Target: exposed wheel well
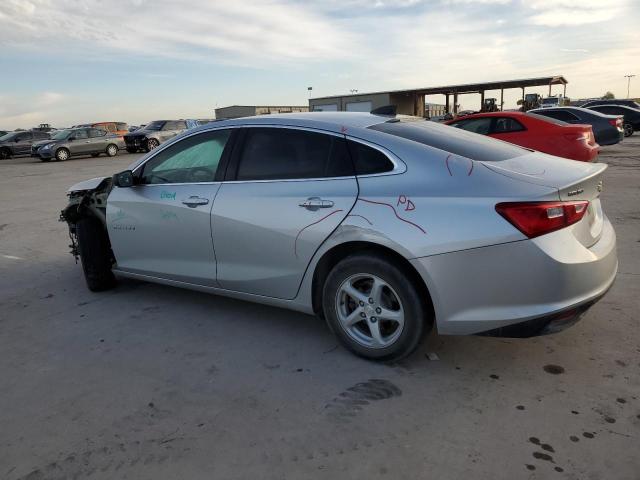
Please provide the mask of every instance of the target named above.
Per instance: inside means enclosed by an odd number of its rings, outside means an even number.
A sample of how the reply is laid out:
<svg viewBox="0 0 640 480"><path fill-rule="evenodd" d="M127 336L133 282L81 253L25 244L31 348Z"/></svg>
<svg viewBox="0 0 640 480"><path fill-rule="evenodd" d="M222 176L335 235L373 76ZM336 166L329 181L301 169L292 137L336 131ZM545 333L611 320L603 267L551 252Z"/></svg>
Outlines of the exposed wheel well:
<svg viewBox="0 0 640 480"><path fill-rule="evenodd" d="M352 254L356 253L368 253L378 255L394 262L395 265L403 269L419 290L432 319L434 318L434 312L432 300L426 284L420 275L409 261L397 252L387 247L378 244L366 242L355 241L348 242L335 246L324 254L317 264L314 273L312 283L312 304L315 314L323 318L322 303L322 290L327 276L334 266L343 259Z"/></svg>

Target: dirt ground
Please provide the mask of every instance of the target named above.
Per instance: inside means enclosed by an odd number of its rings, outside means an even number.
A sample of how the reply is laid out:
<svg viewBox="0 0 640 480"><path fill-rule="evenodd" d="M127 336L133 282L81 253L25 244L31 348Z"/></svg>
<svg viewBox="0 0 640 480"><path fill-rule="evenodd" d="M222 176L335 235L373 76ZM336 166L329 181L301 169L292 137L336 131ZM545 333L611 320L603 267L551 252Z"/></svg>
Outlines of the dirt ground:
<svg viewBox="0 0 640 480"><path fill-rule="evenodd" d="M69 254L66 225L57 221L67 187L78 181L122 170L137 157L124 154L114 158L80 158L61 163L41 163L29 158L0 161L0 479L304 479L308 478L471 479L640 479L640 133L618 145L604 150L599 159L611 165L604 177L603 207L617 230L620 267L615 287L575 326L557 335L524 340L439 336L434 332L410 359L394 365L377 364L359 359L339 347L322 321L293 312L158 285L124 281L112 292L93 294L86 289L80 268Z"/></svg>

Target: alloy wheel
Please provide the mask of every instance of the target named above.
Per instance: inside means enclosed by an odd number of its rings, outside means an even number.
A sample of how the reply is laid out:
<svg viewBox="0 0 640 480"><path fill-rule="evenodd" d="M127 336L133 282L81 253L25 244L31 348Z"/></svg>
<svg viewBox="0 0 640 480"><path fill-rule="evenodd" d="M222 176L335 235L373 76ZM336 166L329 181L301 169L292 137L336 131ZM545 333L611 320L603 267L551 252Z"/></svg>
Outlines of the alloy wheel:
<svg viewBox="0 0 640 480"><path fill-rule="evenodd" d="M337 292L335 302L337 316L341 326L352 339L361 345L370 348L385 348L394 343L400 336L403 330L405 317L403 307L399 296L387 282L372 274L361 273L350 276L340 286Z"/></svg>

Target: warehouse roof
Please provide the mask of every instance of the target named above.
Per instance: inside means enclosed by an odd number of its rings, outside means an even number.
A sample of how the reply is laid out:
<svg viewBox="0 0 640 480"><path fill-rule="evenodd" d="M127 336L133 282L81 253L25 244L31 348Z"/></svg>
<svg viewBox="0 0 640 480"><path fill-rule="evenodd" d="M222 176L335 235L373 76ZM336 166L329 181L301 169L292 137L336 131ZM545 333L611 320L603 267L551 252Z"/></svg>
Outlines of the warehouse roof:
<svg viewBox="0 0 640 480"><path fill-rule="evenodd" d="M348 96L351 97L393 93L394 94L414 94L414 93L427 95L440 94L455 94L478 93L482 91L489 90L555 85L560 84L565 85L569 82L562 76L550 76L546 77L539 77L524 79L508 80L480 83L466 84L398 90L371 92L329 96L312 98L311 100L325 99Z"/></svg>

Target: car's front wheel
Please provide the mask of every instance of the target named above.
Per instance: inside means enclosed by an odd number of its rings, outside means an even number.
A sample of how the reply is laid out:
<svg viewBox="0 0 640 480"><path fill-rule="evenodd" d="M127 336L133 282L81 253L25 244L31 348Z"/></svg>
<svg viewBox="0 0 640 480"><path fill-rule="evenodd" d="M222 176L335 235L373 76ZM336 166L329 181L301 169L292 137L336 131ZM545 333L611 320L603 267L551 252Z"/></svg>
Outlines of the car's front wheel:
<svg viewBox="0 0 640 480"><path fill-rule="evenodd" d="M1 149L0 150L0 159L7 159L11 158L11 151L7 148L3 148Z"/></svg>
<svg viewBox="0 0 640 480"><path fill-rule="evenodd" d="M64 161L68 159L70 155L70 151L65 148L59 148L55 153L55 157L57 161Z"/></svg>
<svg viewBox="0 0 640 480"><path fill-rule="evenodd" d="M111 144L107 147L106 152L106 153L109 157L113 157L117 155L118 153L118 149L117 145L113 144Z"/></svg>
<svg viewBox="0 0 640 480"><path fill-rule="evenodd" d="M396 360L406 356L413 352L431 325L426 301L408 273L385 258L374 254L356 254L348 257L338 263L327 276L323 291L323 310L330 327L344 346L360 356L376 360Z"/></svg>
<svg viewBox="0 0 640 480"><path fill-rule="evenodd" d="M111 252L107 233L101 222L96 218L89 217L80 219L76 225L76 230L78 246L78 251L81 261L85 278L88 288L92 291L103 291L114 287L116 282L115 278L112 272Z"/></svg>
<svg viewBox="0 0 640 480"><path fill-rule="evenodd" d="M627 137L631 136L634 132L634 128L632 124L630 123L624 123L623 127L624 131L624 136Z"/></svg>

